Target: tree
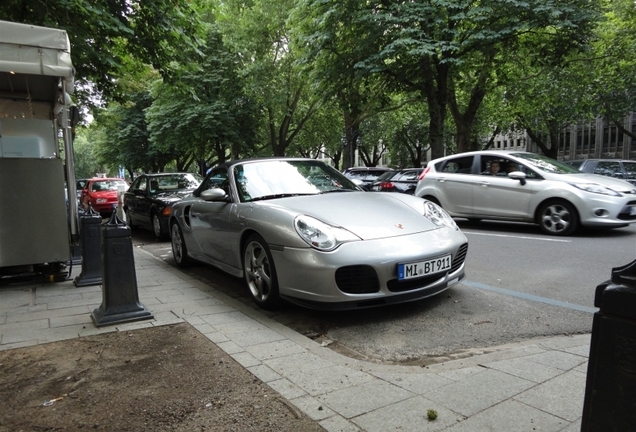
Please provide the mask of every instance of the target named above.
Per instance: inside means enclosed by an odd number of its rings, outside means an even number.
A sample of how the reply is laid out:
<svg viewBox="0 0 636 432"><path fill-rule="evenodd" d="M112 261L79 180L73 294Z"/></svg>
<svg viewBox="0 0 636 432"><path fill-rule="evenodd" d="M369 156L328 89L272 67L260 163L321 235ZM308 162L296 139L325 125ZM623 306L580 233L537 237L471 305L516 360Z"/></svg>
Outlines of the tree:
<svg viewBox="0 0 636 432"><path fill-rule="evenodd" d="M559 136L566 128L582 119L591 117L591 103L590 80L592 76L581 61L572 61L561 67L536 71L530 66L522 73L527 79L519 79L506 88L505 99L504 103L507 111L513 114L518 127L524 129L545 155L556 159L558 154Z"/></svg>
<svg viewBox="0 0 636 432"><path fill-rule="evenodd" d="M163 77L170 78L172 61L179 59L184 47L195 47L198 43L196 39L198 20L189 0L142 0L123 1L101 0L4 0L0 5L0 19L29 24L63 29L67 31L71 44L72 58L76 73L78 94L83 104L93 105L99 100L107 100L121 96L116 80L128 74L126 57L132 56L144 63L151 64Z"/></svg>
<svg viewBox="0 0 636 432"><path fill-rule="evenodd" d="M636 134L624 127L624 118L636 108L636 11L633 1L629 0L604 1L606 8L605 19L599 21L596 33L598 37L594 42L594 56L590 55L586 60L586 64L594 63L589 72L596 77L592 87L595 101L595 111L617 127L622 132L636 140Z"/></svg>
<svg viewBox="0 0 636 432"><path fill-rule="evenodd" d="M499 62L505 61L504 54L525 44L525 53L532 53L533 59L554 62L586 42L592 25L596 17L596 4L587 0L574 0L566 2L554 2L550 0L537 0L522 2L507 0L487 0L480 2L465 0L431 0L416 2L404 2L397 0L386 0L369 4L363 2L355 12L359 19L364 18L383 32L378 51L356 65L366 71L383 74L397 85L419 93L429 108L429 136L433 159L444 154L444 129L449 106L456 124L458 152L468 149L472 134L472 125L484 97L494 84ZM357 34L357 40L364 40L367 34ZM369 36L377 39L376 31ZM535 37L526 38L529 33Z"/></svg>
<svg viewBox="0 0 636 432"><path fill-rule="evenodd" d="M259 139L269 149L268 153L277 156L284 156L307 122L320 106L320 99L311 92L307 81L297 63L298 56L290 40L289 15L295 4L295 0L255 0L248 2L241 0L232 0L220 3L217 8L218 20L226 45L239 54L242 61L241 75L245 80L247 97L260 108L261 116Z"/></svg>
<svg viewBox="0 0 636 432"><path fill-rule="evenodd" d="M152 141L157 147L174 156L178 169L187 169L192 162L196 162L202 167L222 163L229 158L253 155L256 130L256 105L246 96L243 81L238 75L240 60L237 54L229 51L223 42L221 35L214 24L209 24L205 45L201 46L202 57L194 56L194 61L180 65L179 75L180 81L172 83L158 83L153 91L155 100L146 112Z"/></svg>
<svg viewBox="0 0 636 432"><path fill-rule="evenodd" d="M345 147L343 168L353 167L355 150L360 139L362 123L380 112L398 108L392 105L391 93L383 81L376 76L357 67L359 62L378 51L377 41L384 30L360 18L359 10L364 8L364 2L357 0L347 0L335 2L327 2L319 0L303 0L298 3L293 18L296 28L294 41L303 53L304 71L323 98L335 100L342 114L343 135ZM377 149L375 145L370 148L358 149L365 163L373 165L377 163Z"/></svg>
<svg viewBox="0 0 636 432"><path fill-rule="evenodd" d="M99 164L93 143L96 130L97 129L80 126L77 129L73 147L74 147L74 157L75 179L95 177L96 173L106 171L103 166Z"/></svg>

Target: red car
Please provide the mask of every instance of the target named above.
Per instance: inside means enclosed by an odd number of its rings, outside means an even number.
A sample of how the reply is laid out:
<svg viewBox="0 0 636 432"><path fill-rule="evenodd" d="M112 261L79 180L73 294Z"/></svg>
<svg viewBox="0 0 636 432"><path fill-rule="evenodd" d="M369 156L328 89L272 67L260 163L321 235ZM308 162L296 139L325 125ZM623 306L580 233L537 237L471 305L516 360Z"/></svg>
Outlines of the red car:
<svg viewBox="0 0 636 432"><path fill-rule="evenodd" d="M118 193L121 187L124 191L128 189L128 185L125 180L118 178L92 178L87 181L85 187L81 190L80 202L84 210L88 210L90 204L94 210L104 216L108 216L112 213L113 207L117 206L118 202Z"/></svg>

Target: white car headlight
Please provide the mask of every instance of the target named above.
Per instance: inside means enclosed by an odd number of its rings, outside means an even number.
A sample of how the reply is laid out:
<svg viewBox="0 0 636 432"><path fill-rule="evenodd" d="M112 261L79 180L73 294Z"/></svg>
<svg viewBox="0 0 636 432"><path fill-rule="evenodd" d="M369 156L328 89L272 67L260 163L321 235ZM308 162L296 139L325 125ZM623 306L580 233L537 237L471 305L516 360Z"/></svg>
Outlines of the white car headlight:
<svg viewBox="0 0 636 432"><path fill-rule="evenodd" d="M436 226L446 226L457 230L459 229L455 221L448 214L448 213L439 206L430 201L425 201L424 206L424 216L433 222Z"/></svg>
<svg viewBox="0 0 636 432"><path fill-rule="evenodd" d="M570 185L587 192L600 194L612 196L621 196L621 194L613 190L599 184L593 183L569 183Z"/></svg>
<svg viewBox="0 0 636 432"><path fill-rule="evenodd" d="M300 237L312 247L324 251L330 251L336 248L344 242L361 240L348 230L326 224L312 217L305 215L300 215L295 218L294 225L296 230Z"/></svg>

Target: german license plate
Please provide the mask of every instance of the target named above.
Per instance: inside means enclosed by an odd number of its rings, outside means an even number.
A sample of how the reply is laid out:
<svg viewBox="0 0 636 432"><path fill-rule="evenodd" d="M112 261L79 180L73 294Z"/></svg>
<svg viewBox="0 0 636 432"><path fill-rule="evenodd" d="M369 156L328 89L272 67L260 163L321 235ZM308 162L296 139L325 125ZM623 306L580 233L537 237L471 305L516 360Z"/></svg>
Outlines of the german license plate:
<svg viewBox="0 0 636 432"><path fill-rule="evenodd" d="M405 280L420 277L445 271L451 269L451 255L446 255L446 256L424 261L402 264L398 264L398 280Z"/></svg>
<svg viewBox="0 0 636 432"><path fill-rule="evenodd" d="M629 211L629 215L632 216L636 215L636 206L631 206Z"/></svg>

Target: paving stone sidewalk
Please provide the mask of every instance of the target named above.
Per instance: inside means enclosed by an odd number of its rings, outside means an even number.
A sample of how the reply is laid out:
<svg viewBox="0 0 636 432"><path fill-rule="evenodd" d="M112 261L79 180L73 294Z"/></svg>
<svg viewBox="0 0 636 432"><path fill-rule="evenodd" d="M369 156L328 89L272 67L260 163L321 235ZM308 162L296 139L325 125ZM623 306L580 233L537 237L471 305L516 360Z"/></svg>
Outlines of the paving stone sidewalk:
<svg viewBox="0 0 636 432"><path fill-rule="evenodd" d="M491 349L486 353L425 367L380 365L352 359L339 354L265 316L259 312L190 277L139 248L134 248L135 267L140 301L153 315L154 319L96 328L89 314L102 303L102 286L76 287L71 280L49 284L26 284L0 287L0 350L4 350L114 331L125 331L187 321L252 373L329 431L434 431L457 432L494 431L529 431L580 432L590 340L590 335L541 339ZM426 412L431 409L439 414L435 421L428 420ZM73 278L82 270L73 269Z"/></svg>

